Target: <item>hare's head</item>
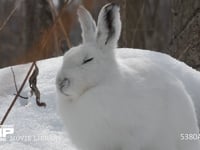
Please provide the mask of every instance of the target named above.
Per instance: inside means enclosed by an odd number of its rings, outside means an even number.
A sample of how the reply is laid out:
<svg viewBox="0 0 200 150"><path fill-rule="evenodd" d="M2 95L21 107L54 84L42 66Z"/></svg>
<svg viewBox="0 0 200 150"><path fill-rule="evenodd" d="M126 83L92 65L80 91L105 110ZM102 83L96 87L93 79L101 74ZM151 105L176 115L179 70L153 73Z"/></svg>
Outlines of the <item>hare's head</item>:
<svg viewBox="0 0 200 150"><path fill-rule="evenodd" d="M97 27L95 22L89 12L82 6L78 9L78 13L79 21L81 25L82 33L82 37L83 43L76 47L71 48L64 56L63 64L57 76L57 88L59 92L63 95L68 96L74 98L78 97L88 90L92 88L105 81L107 77L113 73L113 69L116 68L116 62L115 57L114 50L117 46L117 42L118 42L121 30L121 24L119 10L118 6L110 3L104 6L101 10L98 19Z"/></svg>

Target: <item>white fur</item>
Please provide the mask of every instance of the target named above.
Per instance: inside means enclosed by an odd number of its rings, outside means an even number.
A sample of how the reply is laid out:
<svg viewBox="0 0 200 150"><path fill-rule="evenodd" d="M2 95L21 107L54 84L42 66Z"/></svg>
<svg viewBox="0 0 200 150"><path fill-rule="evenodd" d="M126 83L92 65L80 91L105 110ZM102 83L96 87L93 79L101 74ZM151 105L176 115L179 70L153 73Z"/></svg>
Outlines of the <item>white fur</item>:
<svg viewBox="0 0 200 150"><path fill-rule="evenodd" d="M152 61L151 57L134 56L134 51L130 52L130 49L114 49L117 45L121 29L119 13L119 9L116 5L108 4L102 8L98 20L97 30L85 26L95 25L89 13L86 9L80 8L83 12L81 16L79 13L79 18L83 32L83 44L77 47L70 49L64 56L63 64L57 76L57 87L59 111L64 122L67 130L72 141L79 149L84 150L198 150L200 145L198 140L185 141L181 139L181 134L186 133L198 134L197 122L193 105L191 98L181 81L172 73L170 73L159 63ZM111 35L105 18L108 11L112 12L111 27L113 31ZM83 61L93 57L93 61L83 64ZM90 37L86 34L95 35L95 39L89 41ZM133 54L130 58L128 53ZM87 23L84 21L92 21ZM126 55L126 50L129 51Z"/></svg>
<svg viewBox="0 0 200 150"><path fill-rule="evenodd" d="M116 50L117 54L117 57L120 57L120 59L126 59L126 61L131 60L134 58L143 59L148 59L153 62L160 66L160 67L165 68L165 70L172 74L181 81L188 93L191 97L194 103L195 108L197 115L198 125L200 129L200 91L199 93L200 85L200 72L190 67L184 63L175 59L168 55L161 53L147 50L123 48L121 48Z"/></svg>
<svg viewBox="0 0 200 150"><path fill-rule="evenodd" d="M82 39L85 41L83 41L84 43L89 42L94 42L94 41L96 37L96 26L95 22L89 12L87 10L86 11L84 7L80 6L80 8L78 10L78 14L80 17L79 16L79 21L81 24L81 28L83 29L82 34Z"/></svg>

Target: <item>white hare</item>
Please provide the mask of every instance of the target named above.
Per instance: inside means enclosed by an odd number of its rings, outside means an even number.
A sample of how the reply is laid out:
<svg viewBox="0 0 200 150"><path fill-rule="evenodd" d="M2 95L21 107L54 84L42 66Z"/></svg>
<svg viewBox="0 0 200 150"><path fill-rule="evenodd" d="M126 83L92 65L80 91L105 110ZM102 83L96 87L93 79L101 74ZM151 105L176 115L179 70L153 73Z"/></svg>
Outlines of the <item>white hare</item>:
<svg viewBox="0 0 200 150"><path fill-rule="evenodd" d="M139 55L134 56L134 50L126 49L116 49L121 30L121 24L119 10L117 5L111 3L104 6L101 10L98 19L97 27L88 10L82 7L78 8L78 15L82 30L83 44L72 48L65 54L62 66L58 73L56 83L57 87L59 111L72 141L80 150L200 150L200 145L198 140L186 140L188 134L198 135L198 127L194 107L190 96L185 89L183 84L176 76L162 68L162 63L157 63L151 60L151 57L143 57ZM128 52L132 55L130 58Z"/></svg>

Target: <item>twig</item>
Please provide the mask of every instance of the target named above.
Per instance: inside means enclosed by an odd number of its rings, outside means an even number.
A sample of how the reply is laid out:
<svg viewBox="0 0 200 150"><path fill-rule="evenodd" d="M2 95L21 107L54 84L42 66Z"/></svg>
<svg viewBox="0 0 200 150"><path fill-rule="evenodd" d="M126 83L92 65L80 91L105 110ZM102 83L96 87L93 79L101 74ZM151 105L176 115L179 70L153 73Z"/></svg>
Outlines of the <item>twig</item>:
<svg viewBox="0 0 200 150"><path fill-rule="evenodd" d="M28 99L28 97L23 96L19 95L18 97L19 97L23 99ZM12 94L16 96L18 94Z"/></svg>
<svg viewBox="0 0 200 150"><path fill-rule="evenodd" d="M177 58L179 60L181 60L186 53L191 49L195 47L200 44L200 41L199 43L198 41L194 43L190 42L187 46Z"/></svg>
<svg viewBox="0 0 200 150"><path fill-rule="evenodd" d="M8 115L16 101L20 94L25 84L28 79L29 75L30 75L35 64L35 63L34 61L31 65L31 66L23 82L22 83L22 84L19 89L11 104L10 105L3 118L1 121L0 125L3 125Z"/></svg>
<svg viewBox="0 0 200 150"><path fill-rule="evenodd" d="M181 60L185 53L191 48L191 44L189 44L178 57L178 58L176 59Z"/></svg>
<svg viewBox="0 0 200 150"><path fill-rule="evenodd" d="M71 43L70 42L69 37L65 29L62 21L58 15L58 13L52 1L53 0L48 0L50 6L53 13L56 19L57 16L58 18L58 22L61 29L64 34L67 44L69 48L71 47ZM67 1L66 4L68 3Z"/></svg>
<svg viewBox="0 0 200 150"><path fill-rule="evenodd" d="M39 73L39 70L36 64L36 62L34 66L35 68L29 79L29 86L31 89L31 95L33 95L34 94L36 98L36 104L41 107L41 106L46 107L46 103L42 102L40 102L40 92L37 86L37 77Z"/></svg>
<svg viewBox="0 0 200 150"><path fill-rule="evenodd" d="M11 70L13 77L14 83L16 92L18 92L18 87L17 86L15 74L13 68L11 66ZM19 97L24 99L28 99L28 97L26 97L19 95ZM16 95L15 93L14 95Z"/></svg>
<svg viewBox="0 0 200 150"><path fill-rule="evenodd" d="M0 27L0 31L4 30L3 29L11 18L14 14L16 11L18 7L18 5L15 5L15 6L12 10L8 16L5 20Z"/></svg>
<svg viewBox="0 0 200 150"><path fill-rule="evenodd" d="M13 77L15 88L16 91L18 91L18 87L17 87L15 74L13 68L11 66L11 70Z"/></svg>
<svg viewBox="0 0 200 150"><path fill-rule="evenodd" d="M57 17L56 18L56 19L52 27L48 33L47 35L47 39L46 37L43 42L41 43L43 43L41 47L41 49L44 49L50 37L50 36L55 29L56 25L56 24L63 13L63 12L65 8L68 4L68 1L66 1L61 9L61 10ZM72 47L70 45L67 46Z"/></svg>

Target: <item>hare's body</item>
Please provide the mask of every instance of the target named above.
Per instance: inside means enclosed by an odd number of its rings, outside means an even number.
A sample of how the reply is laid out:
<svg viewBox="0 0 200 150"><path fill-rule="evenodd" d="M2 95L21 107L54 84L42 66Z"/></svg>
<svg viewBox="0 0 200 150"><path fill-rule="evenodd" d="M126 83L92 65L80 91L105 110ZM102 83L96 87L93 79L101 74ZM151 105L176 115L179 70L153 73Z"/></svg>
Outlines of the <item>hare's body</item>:
<svg viewBox="0 0 200 150"><path fill-rule="evenodd" d="M140 58L131 58L132 66L130 66L130 60L120 60L120 65L122 72L115 72L109 82L105 78L105 82L100 86L93 88L77 99L73 101L69 101L61 98L59 104L60 110L70 136L75 145L76 145L80 148L92 150L113 149L126 149L126 146L130 146L127 150L170 150L195 150L198 143L198 141L181 141L181 134L188 133L197 133L198 129L194 124L196 121L191 100L178 80L159 67L148 60ZM163 80L158 80L161 76Z"/></svg>
<svg viewBox="0 0 200 150"><path fill-rule="evenodd" d="M117 57L119 57L121 59L125 59L126 61L131 60L135 58L140 59L147 59L163 68L169 73L173 75L178 79L181 81L189 95L190 95L194 104L197 115L198 125L200 129L200 95L199 91L200 87L200 72L188 66L184 63L180 61L178 61L170 56L162 53L146 50L137 49L121 48L116 51L117 53Z"/></svg>
<svg viewBox="0 0 200 150"><path fill-rule="evenodd" d="M79 18L83 32L83 44L73 48L65 54L63 64L57 76L58 102L60 113L70 137L73 143L81 150L198 150L200 147L198 140L185 141L183 135L192 134L198 134L197 122L195 112L192 101L184 86L177 77L170 73L158 63L149 57L134 55L134 49L131 53L129 49L115 49L120 33L121 26L119 16L119 10L116 5L108 4L101 11L98 20L97 31L95 24L90 15L84 8L79 8Z"/></svg>

